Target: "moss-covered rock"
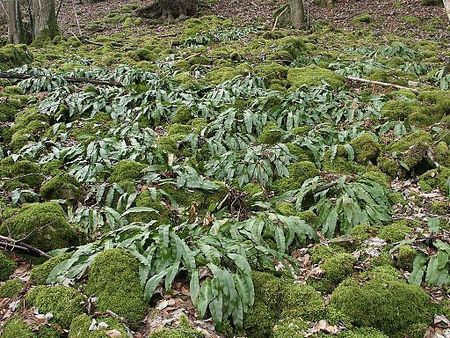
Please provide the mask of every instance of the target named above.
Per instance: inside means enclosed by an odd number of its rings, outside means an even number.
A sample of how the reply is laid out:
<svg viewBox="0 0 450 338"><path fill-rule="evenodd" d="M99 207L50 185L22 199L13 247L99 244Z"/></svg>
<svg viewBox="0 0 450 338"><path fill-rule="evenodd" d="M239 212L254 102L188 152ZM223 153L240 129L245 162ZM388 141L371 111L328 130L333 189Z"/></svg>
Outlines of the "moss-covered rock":
<svg viewBox="0 0 450 338"><path fill-rule="evenodd" d="M140 321L144 318L146 307L143 290L140 283L139 272L139 264L136 258L120 249L111 249L103 252L95 258L88 274L88 280L86 290L89 295L95 295L98 300L96 304L97 309L102 312L110 310L126 319L132 327L136 327Z"/></svg>
<svg viewBox="0 0 450 338"><path fill-rule="evenodd" d="M110 177L110 181L118 183L126 181L136 181L142 178L143 174L142 171L145 167L145 165L141 163L135 161L129 160L123 160L118 162L114 168L113 172L112 172Z"/></svg>
<svg viewBox="0 0 450 338"><path fill-rule="evenodd" d="M0 298L13 298L17 296L19 294L23 287L23 283L21 280L17 279L12 279L14 280L9 280L4 283L0 286Z"/></svg>
<svg viewBox="0 0 450 338"><path fill-rule="evenodd" d="M14 317L6 322L5 326L3 327L3 331L1 337L4 338L36 338L33 332L30 327L29 328L25 321L20 318L16 317Z"/></svg>
<svg viewBox="0 0 450 338"><path fill-rule="evenodd" d="M366 163L370 161L375 161L377 158L380 151L380 146L375 136L366 132L361 134L350 143L353 148L355 153L355 158L357 162L362 163Z"/></svg>
<svg viewBox="0 0 450 338"><path fill-rule="evenodd" d="M320 293L316 291L313 287L306 285L294 284L290 281L286 281L282 285L283 296L281 300L281 308L282 306L281 318L299 318L310 321L318 321L325 315L325 304Z"/></svg>
<svg viewBox="0 0 450 338"><path fill-rule="evenodd" d="M409 116L413 114L422 114L424 111L422 106L419 102L412 100L391 100L386 102L383 107L381 111L382 115L392 120L405 120Z"/></svg>
<svg viewBox="0 0 450 338"><path fill-rule="evenodd" d="M48 313L52 313L53 316L51 320L52 321L60 325L64 328L68 328L74 318L82 314L84 310L83 304L85 300L82 294L73 288L62 286L37 286L27 293L26 300L29 305L38 309L40 313L44 314Z"/></svg>
<svg viewBox="0 0 450 338"><path fill-rule="evenodd" d="M412 232L412 228L408 226L406 221L399 221L382 227L381 226L378 236L382 239L389 243L393 243L398 242L402 240L409 234Z"/></svg>
<svg viewBox="0 0 450 338"><path fill-rule="evenodd" d="M417 165L423 160L427 157L427 153L432 143L432 139L431 134L423 130L419 130L403 137L399 140L389 145L388 150L395 154L399 159L402 162L409 168L411 169Z"/></svg>
<svg viewBox="0 0 450 338"><path fill-rule="evenodd" d="M267 123L259 137L258 140L260 143L269 144L273 145L281 141L282 136L283 138L284 131L280 128L278 127L276 123L270 122L268 123Z"/></svg>
<svg viewBox="0 0 450 338"><path fill-rule="evenodd" d="M149 335L149 338L200 338L204 337L203 333L191 327L186 317L182 316L179 327L175 328L167 328L161 329Z"/></svg>
<svg viewBox="0 0 450 338"><path fill-rule="evenodd" d="M426 172L420 176L419 184L422 190L427 191L434 189L439 189L446 193L450 193L450 184L448 183L450 178L450 168L442 167L438 167L440 168L430 170Z"/></svg>
<svg viewBox="0 0 450 338"><path fill-rule="evenodd" d="M338 338L388 338L388 336L376 329L363 327L364 328L356 328L349 330L343 332L338 335Z"/></svg>
<svg viewBox="0 0 450 338"><path fill-rule="evenodd" d="M41 197L47 200L57 199L74 200L78 199L80 196L79 184L77 180L71 176L64 173L61 173L51 179L43 184L40 189L40 193Z"/></svg>
<svg viewBox="0 0 450 338"><path fill-rule="evenodd" d="M34 267L31 271L30 279L33 285L43 285L47 284L46 281L50 273L57 265L70 257L70 254L64 253L51 258L45 262L41 264Z"/></svg>
<svg viewBox="0 0 450 338"><path fill-rule="evenodd" d="M40 249L46 251L69 246L77 242L74 230L67 221L63 210L59 204L50 202L44 203L37 203L25 205L21 208L20 212L8 219L0 225L0 234L4 235L8 235L14 238L23 238L23 241Z"/></svg>
<svg viewBox="0 0 450 338"><path fill-rule="evenodd" d="M440 142L436 145L435 152L435 160L441 165L446 167L450 167L450 149L446 142Z"/></svg>
<svg viewBox="0 0 450 338"><path fill-rule="evenodd" d="M362 242L372 237L377 234L377 229L374 227L367 224L361 224L352 228L349 233L352 238L357 242Z"/></svg>
<svg viewBox="0 0 450 338"><path fill-rule="evenodd" d="M114 318L110 317L105 317L93 318L85 314L82 314L73 319L70 326L69 334L68 338L108 338L112 337L112 333L117 334L113 337L118 338L127 338L129 337L125 328L123 324L118 320Z"/></svg>
<svg viewBox="0 0 450 338"><path fill-rule="evenodd" d="M309 161L303 161L299 162L293 163L288 166L289 176L290 177L280 178L274 181L272 188L279 193L283 193L292 190L299 189L307 179L317 176L320 172L315 165L315 164Z"/></svg>
<svg viewBox="0 0 450 338"><path fill-rule="evenodd" d="M33 57L31 53L28 49L26 45L7 45L0 48L0 70L6 70L10 68L14 68L25 64L33 62Z"/></svg>
<svg viewBox="0 0 450 338"><path fill-rule="evenodd" d="M350 275L353 271L353 267L356 261L356 260L351 254L347 253L339 253L326 259L320 266L323 271L322 283L324 282L325 291L330 291L334 288L343 280Z"/></svg>
<svg viewBox="0 0 450 338"><path fill-rule="evenodd" d="M387 269L383 267L369 274L368 279L364 276L365 281L356 279L349 279L340 284L333 292L331 298L331 304L344 314L351 318L353 324L359 326L372 327L380 330L390 337L403 337L403 335L408 335L408 331L412 325L430 322L433 316L432 309L429 296L418 286L409 284L397 277L392 268Z"/></svg>
<svg viewBox="0 0 450 338"><path fill-rule="evenodd" d="M1 252L0 253L0 281L4 281L8 279L14 272L17 265L14 261L7 256Z"/></svg>
<svg viewBox="0 0 450 338"><path fill-rule="evenodd" d="M159 194L153 194L149 191L143 191L136 199L136 207L144 207L151 208L155 210L155 212L146 212L137 214L133 216L133 221L140 221L147 222L153 220L157 220L159 224L169 223L169 217L170 211L168 207L162 202L162 196Z"/></svg>
<svg viewBox="0 0 450 338"><path fill-rule="evenodd" d="M306 332L308 328L308 324L303 320L298 318L298 319L289 318L287 319L283 319L277 322L277 323L273 328L273 338L304 338Z"/></svg>
<svg viewBox="0 0 450 338"><path fill-rule="evenodd" d="M11 166L10 172L10 176L15 180L24 184L32 188L38 188L41 184L44 178L40 172L40 166L37 164L27 160L23 160L15 163Z"/></svg>
<svg viewBox="0 0 450 338"><path fill-rule="evenodd" d="M395 255L395 265L399 268L404 270L411 271L415 257L417 256L417 252L414 248L409 245L401 245Z"/></svg>
<svg viewBox="0 0 450 338"><path fill-rule="evenodd" d="M342 247L334 245L334 246L327 245L323 244L317 244L312 248L310 252L311 260L314 264L318 264L325 261L330 258L331 258L340 253L344 253L345 251Z"/></svg>
<svg viewBox="0 0 450 338"><path fill-rule="evenodd" d="M309 66L301 68L289 68L287 79L294 90L303 86L310 87L321 86L324 82L328 84L333 88L339 88L344 86L345 82L343 77L330 70L322 68L315 66Z"/></svg>
<svg viewBox="0 0 450 338"><path fill-rule="evenodd" d="M391 177L395 177L397 176L400 169L398 162L394 159L388 156L379 156L377 166L381 171L382 172Z"/></svg>

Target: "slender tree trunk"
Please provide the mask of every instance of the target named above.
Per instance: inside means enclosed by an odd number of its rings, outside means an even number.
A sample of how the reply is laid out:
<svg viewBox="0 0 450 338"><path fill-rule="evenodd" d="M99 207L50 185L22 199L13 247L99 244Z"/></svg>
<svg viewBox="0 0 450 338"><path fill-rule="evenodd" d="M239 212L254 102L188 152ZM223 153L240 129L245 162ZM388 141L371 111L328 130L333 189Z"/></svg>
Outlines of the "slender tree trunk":
<svg viewBox="0 0 450 338"><path fill-rule="evenodd" d="M297 29L301 29L303 27L305 19L305 15L304 8L303 0L290 0L289 2L291 15L291 19L293 27Z"/></svg>
<svg viewBox="0 0 450 338"><path fill-rule="evenodd" d="M21 42L21 32L22 28L21 26L20 9L18 0L11 0L5 1L6 11L7 11L8 31L8 38L10 43L17 44Z"/></svg>
<svg viewBox="0 0 450 338"><path fill-rule="evenodd" d="M449 20L450 20L450 0L443 0L443 2L445 9L447 15Z"/></svg>
<svg viewBox="0 0 450 338"><path fill-rule="evenodd" d="M54 38L58 34L58 30L56 14L55 7L55 0L33 0L33 5L34 21L33 19L34 27L34 38L45 37Z"/></svg>

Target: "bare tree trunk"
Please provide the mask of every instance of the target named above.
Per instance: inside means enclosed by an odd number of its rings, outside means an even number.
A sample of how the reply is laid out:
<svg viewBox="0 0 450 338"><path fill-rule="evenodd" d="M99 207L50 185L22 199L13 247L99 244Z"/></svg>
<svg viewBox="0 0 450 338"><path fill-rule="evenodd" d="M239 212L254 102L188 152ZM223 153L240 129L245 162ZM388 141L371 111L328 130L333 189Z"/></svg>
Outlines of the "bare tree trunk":
<svg viewBox="0 0 450 338"><path fill-rule="evenodd" d="M450 0L443 0L444 8L445 6L446 13L450 21Z"/></svg>
<svg viewBox="0 0 450 338"><path fill-rule="evenodd" d="M21 26L20 9L18 0L8 0L10 1L5 1L6 5L7 16L8 26L8 38L10 43L17 44L21 42L21 31L22 27Z"/></svg>
<svg viewBox="0 0 450 338"><path fill-rule="evenodd" d="M305 15L304 8L303 0L290 0L289 2L291 15L291 19L293 27L297 29L301 29L303 27L305 19Z"/></svg>
<svg viewBox="0 0 450 338"><path fill-rule="evenodd" d="M34 21L33 19L34 27L34 39L41 37L45 37L54 38L58 34L58 30L56 14L55 7L55 0L33 0L33 5Z"/></svg>

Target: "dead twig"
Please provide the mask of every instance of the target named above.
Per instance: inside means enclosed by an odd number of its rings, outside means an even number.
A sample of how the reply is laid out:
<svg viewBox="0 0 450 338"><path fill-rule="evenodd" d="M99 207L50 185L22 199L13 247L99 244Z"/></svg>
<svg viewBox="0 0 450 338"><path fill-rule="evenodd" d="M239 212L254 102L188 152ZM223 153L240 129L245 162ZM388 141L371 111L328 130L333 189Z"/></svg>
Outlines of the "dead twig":
<svg viewBox="0 0 450 338"><path fill-rule="evenodd" d="M0 236L0 247L1 247L6 250L12 251L17 250L25 251L25 252L48 258L52 257L43 251L30 245L6 236Z"/></svg>
<svg viewBox="0 0 450 338"><path fill-rule="evenodd" d="M399 89L406 89L411 91L415 93L419 93L420 92L416 89L395 84L377 81L361 78L351 76L347 76L346 78L351 81L365 83L382 86L385 87L389 87Z"/></svg>

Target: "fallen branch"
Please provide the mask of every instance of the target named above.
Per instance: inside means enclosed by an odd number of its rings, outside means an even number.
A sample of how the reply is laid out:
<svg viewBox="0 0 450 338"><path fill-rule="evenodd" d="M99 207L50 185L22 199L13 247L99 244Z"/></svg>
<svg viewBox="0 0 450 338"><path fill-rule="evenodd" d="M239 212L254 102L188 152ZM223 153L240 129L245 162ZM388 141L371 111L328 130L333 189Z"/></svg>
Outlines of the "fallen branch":
<svg viewBox="0 0 450 338"><path fill-rule="evenodd" d="M347 76L346 78L351 81L365 83L382 86L385 87L390 87L398 89L406 89L411 91L415 93L419 93L420 92L416 89L395 84L377 81L361 78L351 76Z"/></svg>
<svg viewBox="0 0 450 338"><path fill-rule="evenodd" d="M51 256L41 250L34 247L28 244L16 240L9 237L1 236L0 237L0 247L1 247L6 250L12 250L10 251L19 250L24 251L28 253L48 258L52 257Z"/></svg>
<svg viewBox="0 0 450 338"><path fill-rule="evenodd" d="M98 85L106 85L118 87L124 86L120 83L115 81L93 79L81 77L63 77L67 82L72 83L88 83ZM46 76L44 75L33 75L17 73L7 72L0 72L0 78L11 79L15 79L24 80L32 78L36 78Z"/></svg>

